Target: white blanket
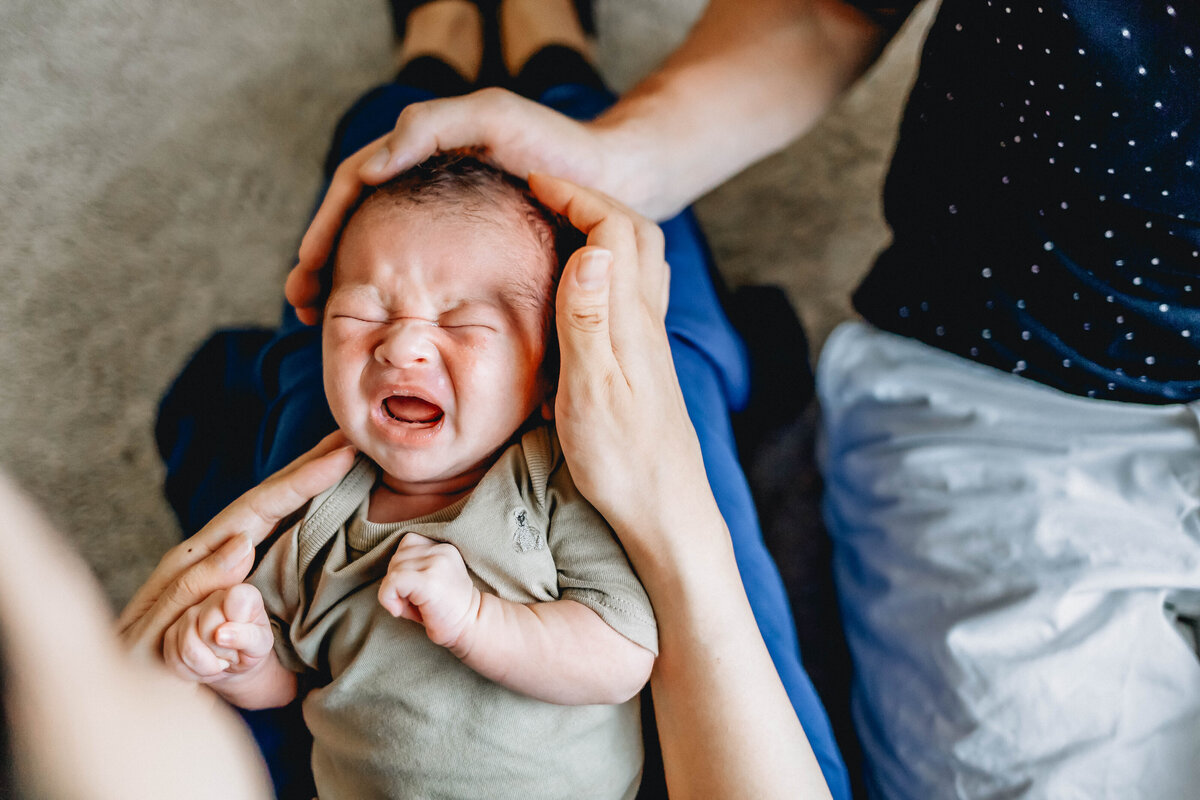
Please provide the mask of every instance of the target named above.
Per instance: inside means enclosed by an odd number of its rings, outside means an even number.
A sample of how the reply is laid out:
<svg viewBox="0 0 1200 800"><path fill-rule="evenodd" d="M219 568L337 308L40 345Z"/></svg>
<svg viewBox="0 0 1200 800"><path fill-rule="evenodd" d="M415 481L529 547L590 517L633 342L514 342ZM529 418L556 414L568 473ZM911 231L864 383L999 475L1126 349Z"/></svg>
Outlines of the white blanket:
<svg viewBox="0 0 1200 800"><path fill-rule="evenodd" d="M828 341L819 364L818 389L824 417L823 462L826 481L826 516L834 542L839 592L856 669L855 718L870 767L869 781L876 796L920 800L945 797L1128 798L1200 798L1200 667L1184 614L1200 607L1200 431L1194 407L1122 404L1074 397L858 323L846 323Z"/></svg>

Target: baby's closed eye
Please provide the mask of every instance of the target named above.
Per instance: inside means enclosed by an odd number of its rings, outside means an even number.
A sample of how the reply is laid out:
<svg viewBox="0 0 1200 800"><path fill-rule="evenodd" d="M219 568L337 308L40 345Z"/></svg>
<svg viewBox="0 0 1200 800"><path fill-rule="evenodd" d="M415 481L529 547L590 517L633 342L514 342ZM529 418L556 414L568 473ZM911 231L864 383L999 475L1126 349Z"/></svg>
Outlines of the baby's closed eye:
<svg viewBox="0 0 1200 800"><path fill-rule="evenodd" d="M361 323L371 325L378 325L383 324L388 321L382 317L374 318L365 315L343 314L333 314L329 317L334 320L342 320L353 323Z"/></svg>
<svg viewBox="0 0 1200 800"><path fill-rule="evenodd" d="M441 315L437 321L438 326L443 328L463 330L474 329L490 331L496 330L498 326L496 320L485 312L474 310L460 310L456 309Z"/></svg>
<svg viewBox="0 0 1200 800"><path fill-rule="evenodd" d="M345 320L351 322L359 322L373 324L381 324L388 321L388 315L382 308L368 304L343 301L339 302L331 302L327 309L327 318L331 320Z"/></svg>

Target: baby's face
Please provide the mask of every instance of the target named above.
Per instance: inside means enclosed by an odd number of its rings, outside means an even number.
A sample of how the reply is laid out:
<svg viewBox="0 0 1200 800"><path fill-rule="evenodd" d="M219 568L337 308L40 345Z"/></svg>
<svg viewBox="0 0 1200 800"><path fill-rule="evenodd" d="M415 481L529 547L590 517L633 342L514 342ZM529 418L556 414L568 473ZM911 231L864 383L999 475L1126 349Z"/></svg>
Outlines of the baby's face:
<svg viewBox="0 0 1200 800"><path fill-rule="evenodd" d="M439 203L364 208L349 222L338 251L334 282L324 315L323 356L325 390L334 418L353 443L385 469L392 487L413 493L449 493L473 486L491 462L492 455L547 398L548 388L541 369L545 348L544 327L551 258L516 209L492 209L467 216Z"/></svg>

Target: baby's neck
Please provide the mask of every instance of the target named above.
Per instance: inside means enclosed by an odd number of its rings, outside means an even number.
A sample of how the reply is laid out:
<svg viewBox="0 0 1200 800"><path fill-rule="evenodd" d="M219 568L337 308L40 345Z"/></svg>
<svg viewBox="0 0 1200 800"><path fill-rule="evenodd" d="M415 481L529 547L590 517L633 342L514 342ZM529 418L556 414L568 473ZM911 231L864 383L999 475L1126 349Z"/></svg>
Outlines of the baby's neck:
<svg viewBox="0 0 1200 800"><path fill-rule="evenodd" d="M470 492L473 486L456 493L444 494L399 494L382 484L376 486L371 495L367 518L370 522L383 523L407 521L433 513L449 506Z"/></svg>
<svg viewBox="0 0 1200 800"><path fill-rule="evenodd" d="M434 484L402 484L384 473L372 491L367 517L369 521L379 523L402 522L434 513L453 504L470 493L483 477L488 467L485 466L450 481L441 481Z"/></svg>

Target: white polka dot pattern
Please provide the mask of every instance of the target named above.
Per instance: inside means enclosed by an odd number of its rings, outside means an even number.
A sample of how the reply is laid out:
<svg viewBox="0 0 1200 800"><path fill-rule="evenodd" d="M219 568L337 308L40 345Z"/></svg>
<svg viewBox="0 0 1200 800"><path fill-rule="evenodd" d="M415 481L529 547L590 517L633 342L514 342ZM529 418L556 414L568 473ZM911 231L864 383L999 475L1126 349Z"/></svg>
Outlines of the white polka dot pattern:
<svg viewBox="0 0 1200 800"><path fill-rule="evenodd" d="M1200 399L1200 337L1190 336L1200 323L1200 304L1191 291L1200 270L1200 87L1200 3L1116 3L1087 0L945 0L926 43L887 186L885 206L895 239L854 297L859 311L876 325L1080 395L1147 402Z"/></svg>

